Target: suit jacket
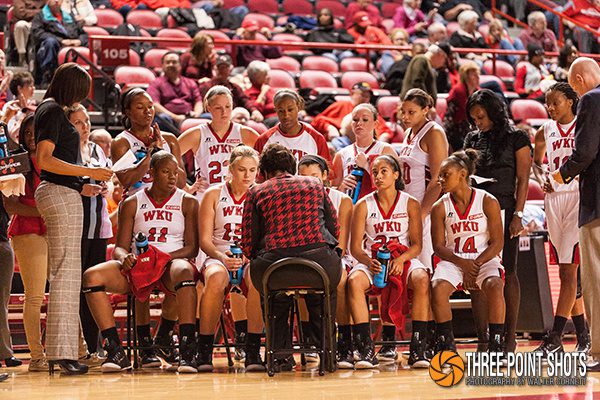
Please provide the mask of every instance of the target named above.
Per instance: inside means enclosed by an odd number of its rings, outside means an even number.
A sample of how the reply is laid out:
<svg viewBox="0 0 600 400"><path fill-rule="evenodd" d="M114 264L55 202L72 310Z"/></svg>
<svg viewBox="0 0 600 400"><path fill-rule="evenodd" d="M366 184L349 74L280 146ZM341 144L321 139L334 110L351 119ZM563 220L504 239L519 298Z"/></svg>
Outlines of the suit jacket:
<svg viewBox="0 0 600 400"><path fill-rule="evenodd" d="M600 135L597 130L600 125L600 85L581 97L577 109L577 122L575 130L574 147L572 154L560 169L563 180L567 183L573 180L577 175L580 179L579 187L580 195L579 222L580 227L600 218Z"/></svg>

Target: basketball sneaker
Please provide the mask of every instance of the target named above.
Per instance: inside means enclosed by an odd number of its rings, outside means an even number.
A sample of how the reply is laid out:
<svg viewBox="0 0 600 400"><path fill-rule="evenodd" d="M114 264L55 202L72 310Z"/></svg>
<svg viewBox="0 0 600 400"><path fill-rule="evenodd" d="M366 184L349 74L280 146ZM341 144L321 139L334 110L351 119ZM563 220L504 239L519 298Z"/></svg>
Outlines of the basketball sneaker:
<svg viewBox="0 0 600 400"><path fill-rule="evenodd" d="M242 360L243 362L246 357L246 351L244 343L246 343L246 333L244 332L237 333L236 331L235 338L235 344L236 344L234 357L235 361L241 362Z"/></svg>
<svg viewBox="0 0 600 400"><path fill-rule="evenodd" d="M591 343L589 333L590 332L586 330L586 331L582 333L577 335L577 343L575 351L577 352L581 352L587 354L589 357L589 355L591 348Z"/></svg>
<svg viewBox="0 0 600 400"><path fill-rule="evenodd" d="M170 371L176 370L178 365L179 365L180 359L179 353L172 335L167 335L165 336L156 336L154 341L155 345L155 349L157 356L170 366L166 369Z"/></svg>
<svg viewBox="0 0 600 400"><path fill-rule="evenodd" d="M213 343L202 343L198 342L197 349L197 368L198 372L212 372L214 367L212 362L213 352Z"/></svg>
<svg viewBox="0 0 600 400"><path fill-rule="evenodd" d="M436 353L447 350L456 352L456 346L452 332L448 335L438 335L437 341L436 344Z"/></svg>
<svg viewBox="0 0 600 400"><path fill-rule="evenodd" d="M533 351L542 353L542 358L543 360L547 359L549 353L565 352L562 344L561 335L555 332L549 331L543 338L542 343Z"/></svg>
<svg viewBox="0 0 600 400"><path fill-rule="evenodd" d="M130 361L127 357L125 352L122 346L119 342L112 341L108 339L105 339L104 349L105 349L107 355L106 359L101 366L101 371L105 373L114 372L118 372L130 369L132 368Z"/></svg>
<svg viewBox="0 0 600 400"><path fill-rule="evenodd" d="M369 369L373 368L379 364L379 362L375 352L375 346L369 334L363 337L358 333L355 337L355 346L359 353L359 360L354 364L355 369Z"/></svg>
<svg viewBox="0 0 600 400"><path fill-rule="evenodd" d="M162 364L160 360L157 356L153 341L152 341L151 337L139 337L138 342L141 349L140 355L141 363L142 368L159 368Z"/></svg>
<svg viewBox="0 0 600 400"><path fill-rule="evenodd" d="M83 364L87 365L89 368L93 368L101 366L101 364L105 361L105 357L100 357L97 352L93 352L95 353L89 353L84 356L79 358L78 361Z"/></svg>
<svg viewBox="0 0 600 400"><path fill-rule="evenodd" d="M196 351L197 347L196 342L194 337L182 336L180 342L180 361L176 372L183 373L194 373L198 372L196 362Z"/></svg>
<svg viewBox="0 0 600 400"><path fill-rule="evenodd" d="M378 355L378 358L383 362L393 362L397 360L398 358L398 354L396 350L396 347L392 345L385 345L380 348Z"/></svg>
<svg viewBox="0 0 600 400"><path fill-rule="evenodd" d="M420 332L414 332L413 336L411 340L409 351L410 353L408 361L408 365L414 368L429 368L429 362L425 355L425 351L427 346L427 342L426 338L420 337Z"/></svg>
<svg viewBox="0 0 600 400"><path fill-rule="evenodd" d="M262 372L266 371L265 365L260 355L260 342L256 343L250 343L248 340L246 346L245 364L245 368L246 372Z"/></svg>
<svg viewBox="0 0 600 400"><path fill-rule="evenodd" d="M288 372L293 371L296 364L293 355L283 358L275 359L274 362L274 371L277 372Z"/></svg>
<svg viewBox="0 0 600 400"><path fill-rule="evenodd" d="M352 348L352 344L350 340L339 340L337 344L337 369L354 369L354 363L355 363L353 350Z"/></svg>

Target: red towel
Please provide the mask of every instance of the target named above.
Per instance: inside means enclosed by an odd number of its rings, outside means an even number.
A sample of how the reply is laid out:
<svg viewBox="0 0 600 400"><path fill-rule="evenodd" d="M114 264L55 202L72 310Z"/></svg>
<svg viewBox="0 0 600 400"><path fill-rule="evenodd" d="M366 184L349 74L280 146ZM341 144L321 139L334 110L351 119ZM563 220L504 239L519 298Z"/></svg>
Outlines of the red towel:
<svg viewBox="0 0 600 400"><path fill-rule="evenodd" d="M409 303L407 283L406 280L411 263L409 259L404 264L402 275L389 275L386 287L382 289L372 286L372 294L381 295L381 305L380 316L384 322L393 323L397 328L404 329L405 315L409 314ZM401 244L396 240L390 240L385 244L391 254L391 259L397 258L409 248ZM375 243L371 248L373 258L376 258L376 253L382 245L381 243Z"/></svg>
<svg viewBox="0 0 600 400"><path fill-rule="evenodd" d="M141 302L146 302L154 288L159 287L162 291L166 290L162 284L161 279L169 262L171 261L171 256L150 245L147 251L142 254L138 255L136 263L130 271L125 273L130 283L132 291L136 298Z"/></svg>

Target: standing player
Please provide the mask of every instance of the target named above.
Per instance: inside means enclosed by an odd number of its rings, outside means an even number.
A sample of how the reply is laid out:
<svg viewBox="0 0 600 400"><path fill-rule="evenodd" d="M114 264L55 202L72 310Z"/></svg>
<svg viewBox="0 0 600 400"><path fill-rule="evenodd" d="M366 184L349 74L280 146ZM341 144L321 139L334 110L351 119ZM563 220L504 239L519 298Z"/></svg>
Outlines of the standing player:
<svg viewBox="0 0 600 400"><path fill-rule="evenodd" d="M150 188L138 192L123 202L119 212L119 227L116 246L113 255L114 261L109 261L88 269L83 276L83 291L86 295L88 304L105 340L106 360L102 365L102 372L116 372L131 368L130 360L126 356L116 329L112 308L106 292L117 293L129 293L132 289L131 284L123 274L140 262L132 248L132 242L136 233L141 232L145 234L150 244L159 250L170 255L171 261L161 270L153 271L155 277L152 283L168 295L175 294L179 315L179 332L181 359L177 371L182 372L196 372L195 312L196 308L196 297L194 277L194 268L189 260L196 257L198 250L198 232L196 224L198 216L198 204L196 199L176 187L179 168L176 158L171 154L164 151L157 151L152 157L149 170L153 180Z"/></svg>
<svg viewBox="0 0 600 400"><path fill-rule="evenodd" d="M545 198L545 208L551 249L559 262L561 286L553 327L536 351L542 352L544 359L550 352L563 351L562 335L567 319L571 316L577 331L577 342L576 351L588 352L590 348L589 334L585 325L583 301L578 268L579 258L579 230L577 225L579 205L579 180L574 180L566 185L558 183L542 172L542 166L545 154L548 160L550 173L557 171L565 160L570 156L573 150L578 95L568 83L557 83L546 92L546 105L552 121L546 123L536 132L534 154L534 172L538 181L546 193Z"/></svg>
<svg viewBox="0 0 600 400"><path fill-rule="evenodd" d="M211 122L201 124L197 127L189 129L180 136L178 140L183 155L190 150L194 153L195 173L196 178L201 188L196 194L200 201L204 192L209 186L222 183L228 172L228 163L233 148L241 143L253 147L259 134L251 128L246 127L231 121L231 116L233 104L233 98L229 89L224 86L218 85L212 87L206 94L204 101L204 107L212 116Z"/></svg>
<svg viewBox="0 0 600 400"><path fill-rule="evenodd" d="M470 149L454 153L442 163L439 182L445 194L434 205L431 212L432 239L435 253L441 260L437 265L432 279L433 305L438 339L436 351L447 350L456 350L452 327L452 313L449 300L450 295L457 289L482 290L488 300L488 316L490 337L488 349L491 352L502 352L505 311L503 288L503 269L498 256L503 247L503 227L499 203L495 198L483 190L471 188L469 182L474 171L478 157L477 151Z"/></svg>
<svg viewBox="0 0 600 400"><path fill-rule="evenodd" d="M280 122L269 130L260 135L253 147L260 153L268 144L275 143L281 144L291 150L297 161L307 154L318 155L330 162L331 159L327 143L322 134L317 131L311 126L298 120L298 114L304 107L304 100L294 91L290 89L280 89L274 97L275 110Z"/></svg>
<svg viewBox="0 0 600 400"><path fill-rule="evenodd" d="M227 289L230 285L230 272L237 272L246 263L240 258L233 257L229 247L241 241L241 226L244 202L247 190L255 181L259 162L257 152L251 147L244 145L233 148L229 161L229 181L209 188L203 198L200 211L201 231L200 241L202 250L208 256L201 271L204 282L204 290L200 304L200 330L198 348L198 371L213 371L212 358L214 335L223 307L223 303ZM259 294L248 278L248 268L245 268L243 282L248 289L247 294L246 310L248 318L248 328L245 364L247 371L264 371L265 369L259 354L261 334L263 330L263 325Z"/></svg>
<svg viewBox="0 0 600 400"><path fill-rule="evenodd" d="M369 310L365 295L371 288L374 275L382 271L379 261L371 257L372 247L375 243L385 244L392 240L409 248L401 255L391 260L388 265L390 276L403 274L405 262L410 262L405 290L411 289L413 293L412 306L412 326L413 334L410 346L409 365L418 368L426 367L430 364L425 357L429 305L430 271L417 258L422 248L422 223L419 203L413 197L402 191L404 186L399 162L392 155L383 155L376 158L371 167L371 173L377 190L359 201L355 208L352 221L351 252L358 263L351 271L348 278L348 298L353 321L352 332L354 339L354 344L360 355L354 366L358 369L372 368L378 364L370 334ZM347 362L353 362L349 356Z"/></svg>

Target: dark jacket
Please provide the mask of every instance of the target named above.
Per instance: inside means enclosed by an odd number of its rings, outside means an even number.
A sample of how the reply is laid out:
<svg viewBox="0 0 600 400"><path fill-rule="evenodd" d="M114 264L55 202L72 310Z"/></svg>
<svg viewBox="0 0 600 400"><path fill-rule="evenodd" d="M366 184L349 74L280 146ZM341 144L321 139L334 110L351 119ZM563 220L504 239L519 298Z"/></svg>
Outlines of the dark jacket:
<svg viewBox="0 0 600 400"><path fill-rule="evenodd" d="M31 21L40 11L46 4L46 0L13 0L13 15L15 20L20 20Z"/></svg>
<svg viewBox="0 0 600 400"><path fill-rule="evenodd" d="M333 25L330 26L319 26L307 34L305 40L307 42L332 43L339 43L354 44L354 38L344 29L335 29ZM321 54L332 51L330 49L310 49L316 54Z"/></svg>
<svg viewBox="0 0 600 400"><path fill-rule="evenodd" d="M489 47L482 36L478 34L474 37L467 35L463 34L459 31L455 31L451 36L449 42L451 46L459 48L479 48L484 49Z"/></svg>
<svg viewBox="0 0 600 400"><path fill-rule="evenodd" d="M574 147L572 154L559 170L565 183L571 182L575 177L579 176L580 205L579 210L579 223L580 227L600 218L600 136L597 131L600 124L600 85L580 98L577 109L577 122L575 130Z"/></svg>
<svg viewBox="0 0 600 400"><path fill-rule="evenodd" d="M79 39L82 46L86 46L88 36L80 24L74 21L70 15L61 10L62 14L62 24L52 14L48 6L45 6L40 13L35 16L32 22L32 35L36 48L46 39L53 37L60 42L65 39Z"/></svg>

